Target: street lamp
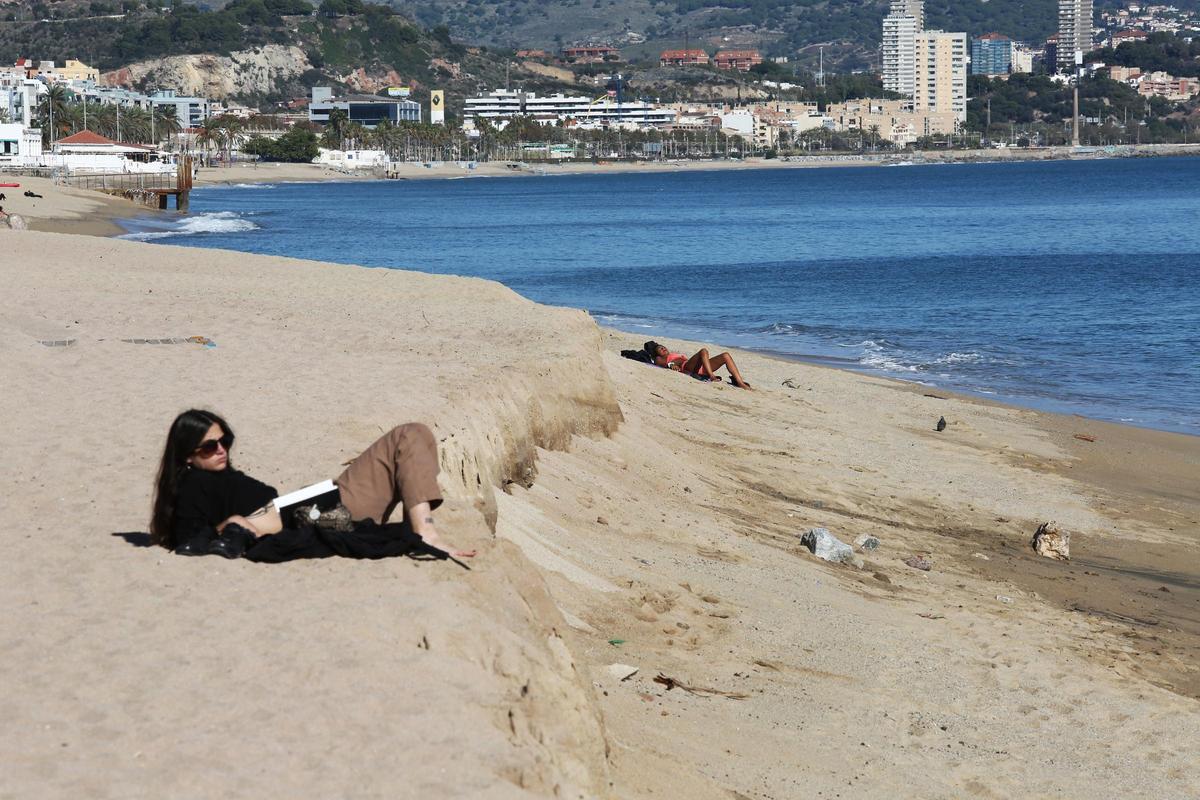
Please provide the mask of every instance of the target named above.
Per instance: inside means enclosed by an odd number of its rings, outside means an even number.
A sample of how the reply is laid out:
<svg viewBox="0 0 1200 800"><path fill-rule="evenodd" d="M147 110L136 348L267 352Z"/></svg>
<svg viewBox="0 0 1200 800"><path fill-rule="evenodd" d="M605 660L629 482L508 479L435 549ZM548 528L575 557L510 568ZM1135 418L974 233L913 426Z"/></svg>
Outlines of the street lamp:
<svg viewBox="0 0 1200 800"><path fill-rule="evenodd" d="M1082 59L1083 55L1082 50L1074 50L1075 74L1073 100L1073 122L1072 145L1075 148L1080 147L1079 128L1079 85L1082 75Z"/></svg>

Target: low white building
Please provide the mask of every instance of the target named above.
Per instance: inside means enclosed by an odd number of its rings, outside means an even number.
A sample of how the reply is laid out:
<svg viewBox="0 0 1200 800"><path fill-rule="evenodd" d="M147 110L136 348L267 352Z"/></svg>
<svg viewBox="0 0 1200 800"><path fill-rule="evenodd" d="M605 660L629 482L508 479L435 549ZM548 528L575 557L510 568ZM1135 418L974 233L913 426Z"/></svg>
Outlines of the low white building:
<svg viewBox="0 0 1200 800"><path fill-rule="evenodd" d="M607 94L599 97L573 96L560 93L548 96L510 90L496 90L486 95L465 98L463 120L473 126L478 120L487 120L501 129L513 117L528 116L542 123L572 121L584 127L616 126L659 127L672 124L676 116L673 110L638 100L618 102L614 96Z"/></svg>
<svg viewBox="0 0 1200 800"><path fill-rule="evenodd" d="M730 135L737 135L749 141L753 136L755 129L755 116L751 111L744 109L739 109L721 113L720 120L721 130Z"/></svg>
<svg viewBox="0 0 1200 800"><path fill-rule="evenodd" d="M25 167L35 167L41 165L43 154L41 129L29 127L22 123L0 123L0 166Z"/></svg>
<svg viewBox="0 0 1200 800"><path fill-rule="evenodd" d="M65 168L69 173L93 173L100 174L129 173L155 173L174 172L178 166L176 155L160 152L157 148L144 145L119 143L91 131L86 130L53 142L52 153L41 156L44 166Z"/></svg>
<svg viewBox="0 0 1200 800"><path fill-rule="evenodd" d="M320 148L318 156L313 163L335 168L350 170L357 169L368 169L387 166L389 160L386 153L381 150L340 150Z"/></svg>

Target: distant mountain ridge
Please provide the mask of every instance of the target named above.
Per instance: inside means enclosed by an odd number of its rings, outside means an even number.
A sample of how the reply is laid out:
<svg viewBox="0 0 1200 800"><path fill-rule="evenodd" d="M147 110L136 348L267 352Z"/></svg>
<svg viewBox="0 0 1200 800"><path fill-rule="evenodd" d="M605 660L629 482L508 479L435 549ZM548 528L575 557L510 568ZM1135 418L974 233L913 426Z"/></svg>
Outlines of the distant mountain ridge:
<svg viewBox="0 0 1200 800"><path fill-rule="evenodd" d="M145 90L161 88L264 107L305 95L313 85L328 85L348 91L371 92L393 85L412 87L414 99L427 100L430 88L444 89L453 97L475 92L480 85L502 86L507 65L499 55L452 41L446 28L424 29L384 6L365 6L363 13L338 16L313 16L305 0L235 0L217 11L179 4L166 12L141 8L122 17L66 16L47 22L38 19L6 25L0 38L0 61L11 63L20 56L58 61L76 57L102 69L106 83ZM553 78L514 71L531 84L559 86ZM81 15L90 12L86 6L79 6Z"/></svg>
<svg viewBox="0 0 1200 800"><path fill-rule="evenodd" d="M446 24L457 39L510 47L555 47L583 40L609 41L652 56L657 49L688 44L714 49L721 46L755 46L769 55L787 55L791 60L815 61L819 45L825 48L826 67L861 68L877 64L881 26L888 7L884 0L671 0L666 2L647 0L390 0L392 6L427 26ZM1057 0L926 0L927 27L967 32L976 36L995 30L1019 40L1042 41L1057 29Z"/></svg>

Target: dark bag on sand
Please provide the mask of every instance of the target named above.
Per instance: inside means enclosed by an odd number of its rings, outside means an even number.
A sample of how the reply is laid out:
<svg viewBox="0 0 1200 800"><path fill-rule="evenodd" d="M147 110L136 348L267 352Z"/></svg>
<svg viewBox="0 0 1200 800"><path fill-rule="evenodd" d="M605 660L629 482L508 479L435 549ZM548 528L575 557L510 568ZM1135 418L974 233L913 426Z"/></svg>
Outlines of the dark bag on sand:
<svg viewBox="0 0 1200 800"><path fill-rule="evenodd" d="M399 523L380 525L371 520L355 521L349 530L336 530L308 525L304 525L260 538L244 555L247 560L264 563L278 563L292 560L338 556L359 559L376 559L399 556L427 557L445 560L448 554L427 544L407 526Z"/></svg>
<svg viewBox="0 0 1200 800"><path fill-rule="evenodd" d="M655 359L659 345L656 341L651 340L644 343L642 350L622 350L621 355L626 358L648 364L655 364Z"/></svg>
<svg viewBox="0 0 1200 800"><path fill-rule="evenodd" d="M621 355L626 358L648 364L654 364L653 359L643 350L627 350L621 350Z"/></svg>

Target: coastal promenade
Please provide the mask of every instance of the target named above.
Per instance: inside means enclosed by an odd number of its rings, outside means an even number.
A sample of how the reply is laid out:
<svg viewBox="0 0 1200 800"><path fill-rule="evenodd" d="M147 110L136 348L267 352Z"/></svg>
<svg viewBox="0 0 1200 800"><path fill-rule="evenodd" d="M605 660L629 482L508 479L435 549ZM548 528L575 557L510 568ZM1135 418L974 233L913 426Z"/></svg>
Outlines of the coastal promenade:
<svg viewBox="0 0 1200 800"><path fill-rule="evenodd" d="M8 421L0 479L6 488L4 603L0 796L597 797L1198 796L1200 780L1192 743L1200 739L1199 439L1017 409L892 381L737 352L754 392L706 384L618 357L636 339L598 328L584 312L536 305L489 281L40 232L0 231L0 278L13 300L0 310L0 407ZM480 548L469 572L444 562L330 560L276 565L178 557L144 544L154 470L169 419L189 405L213 407L236 427L236 465L284 489L325 477L393 423L426 420L438 435L446 503L438 527L456 545ZM882 542L858 567L820 562L799 545L799 534L821 525L846 542L868 533ZM1034 528L1050 518L1073 531L1071 563L1038 560L1027 547ZM93 221L108 209L66 190L45 200ZM216 346L122 341L203 336ZM932 564L927 572L904 563L916 555ZM70 231L73 219L43 220Z"/></svg>

